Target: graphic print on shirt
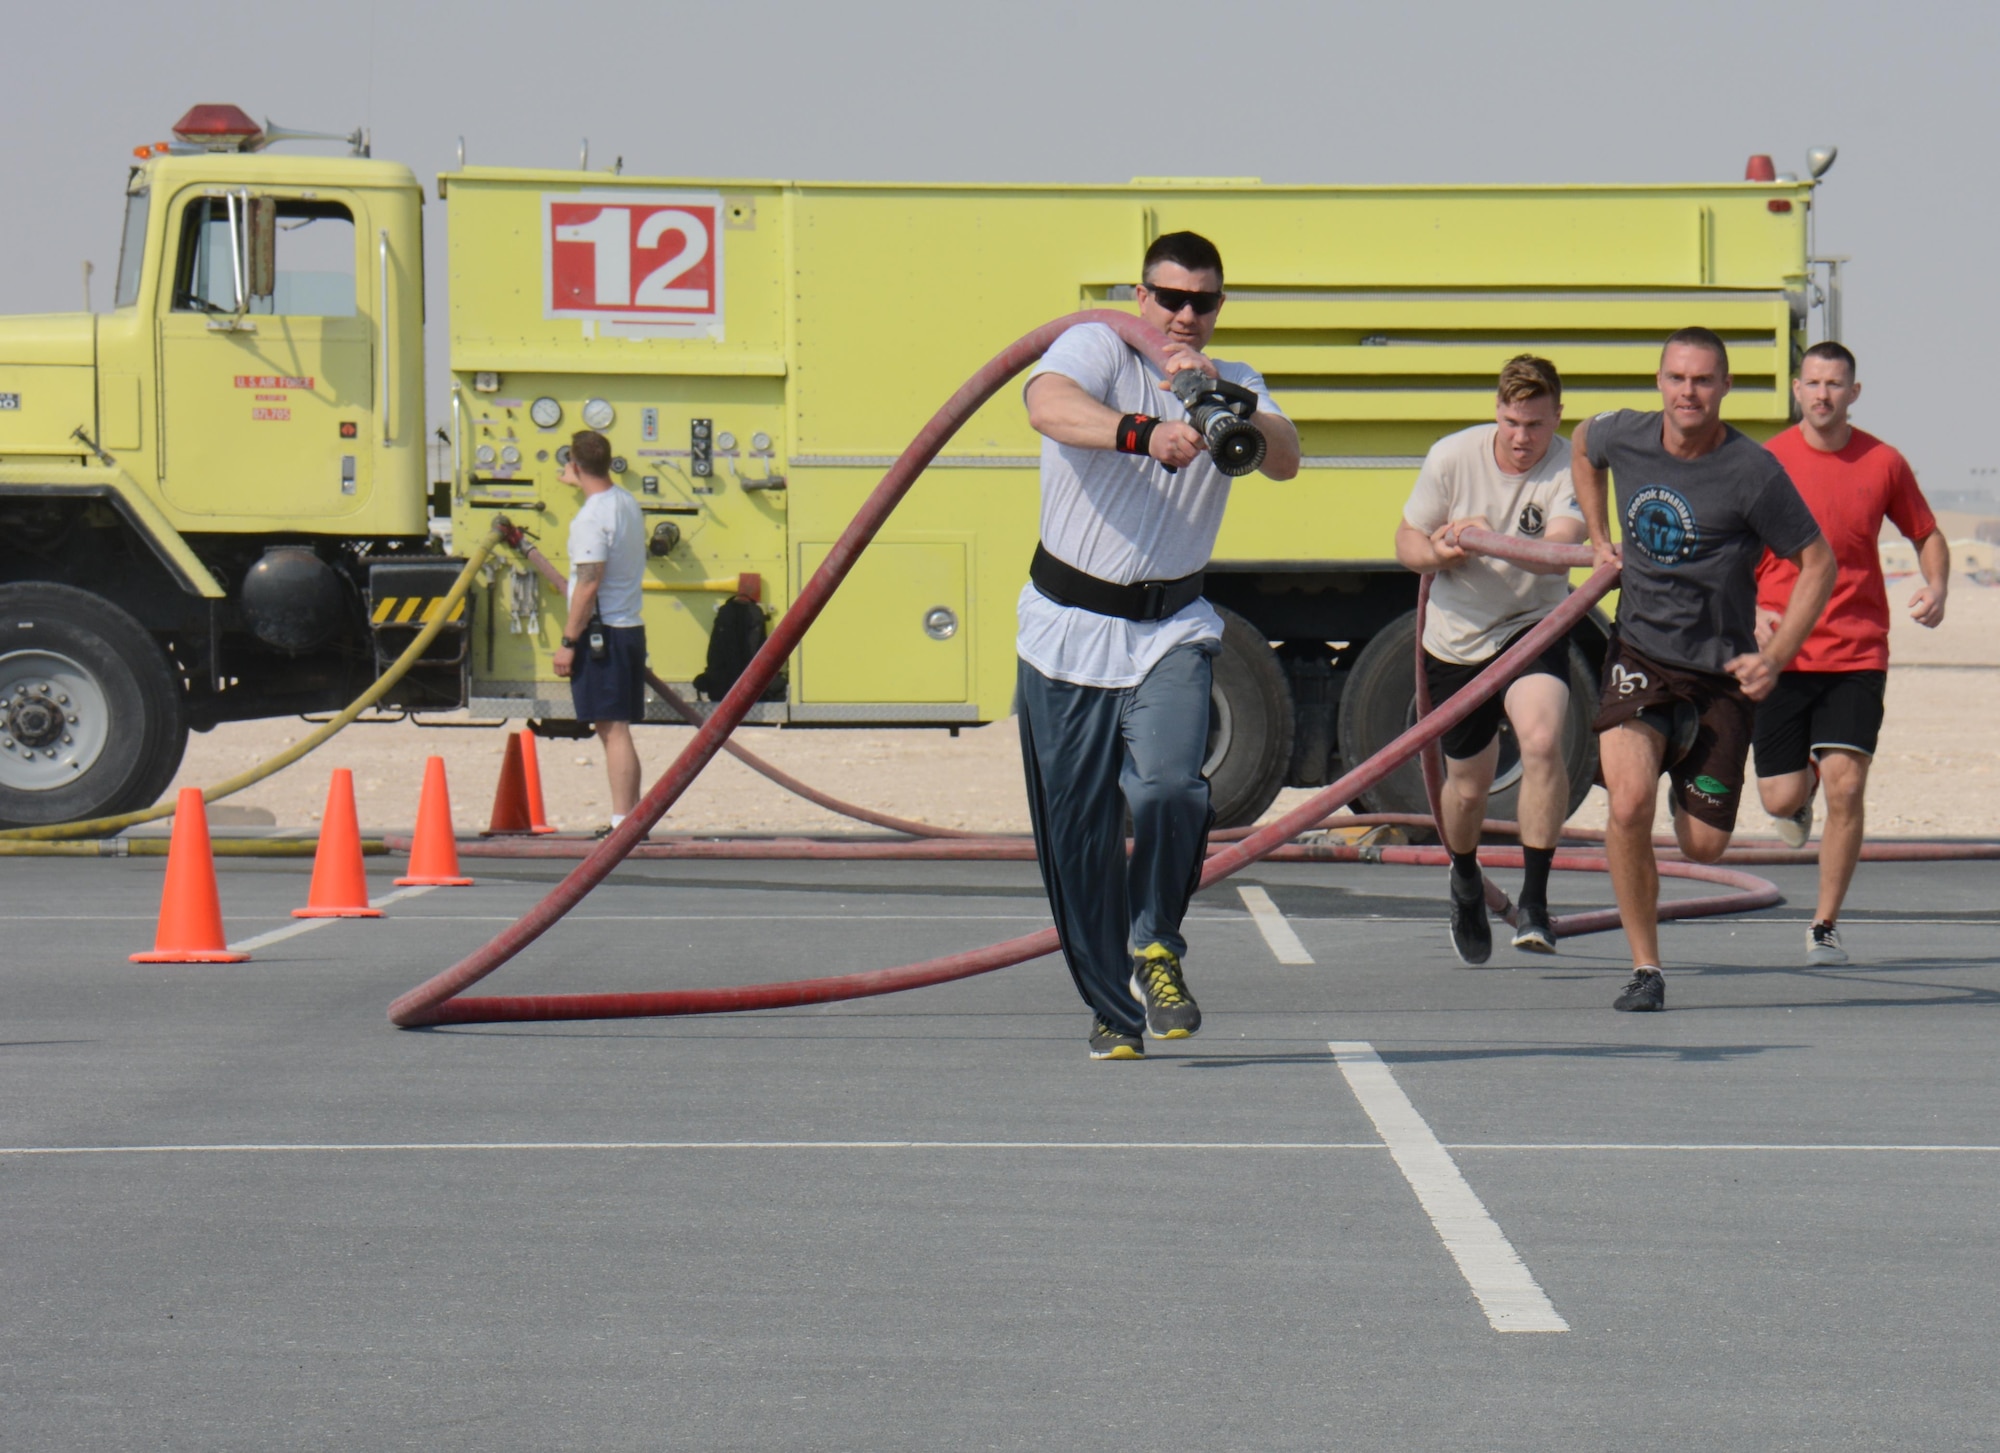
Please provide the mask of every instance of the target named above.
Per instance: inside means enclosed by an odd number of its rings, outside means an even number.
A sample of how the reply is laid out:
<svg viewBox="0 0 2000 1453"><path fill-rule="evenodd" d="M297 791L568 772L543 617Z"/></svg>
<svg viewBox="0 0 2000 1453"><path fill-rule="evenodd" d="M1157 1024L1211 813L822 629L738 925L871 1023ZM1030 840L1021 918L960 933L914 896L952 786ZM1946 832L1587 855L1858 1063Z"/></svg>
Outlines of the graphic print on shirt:
<svg viewBox="0 0 2000 1453"><path fill-rule="evenodd" d="M1542 508L1537 504L1530 502L1522 509L1518 518L1518 528L1523 535L1531 537L1541 537L1545 528L1545 517Z"/></svg>
<svg viewBox="0 0 2000 1453"><path fill-rule="evenodd" d="M1626 537L1655 563L1671 567L1692 558L1699 542L1699 532L1691 507L1683 496L1670 488L1655 485L1642 488L1632 496L1626 515Z"/></svg>

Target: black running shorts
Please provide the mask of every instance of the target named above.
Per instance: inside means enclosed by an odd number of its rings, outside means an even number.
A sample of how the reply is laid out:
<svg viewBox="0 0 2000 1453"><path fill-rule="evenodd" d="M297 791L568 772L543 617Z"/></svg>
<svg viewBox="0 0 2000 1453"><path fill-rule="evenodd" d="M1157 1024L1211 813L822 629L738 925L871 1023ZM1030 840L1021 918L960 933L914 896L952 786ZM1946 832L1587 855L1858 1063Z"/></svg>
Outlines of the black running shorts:
<svg viewBox="0 0 2000 1453"><path fill-rule="evenodd" d="M1478 706L1465 719L1442 735L1440 740L1443 753L1454 760L1465 760L1478 756L1495 738L1504 717L1504 687ZM1479 663L1467 665L1444 661L1424 652L1425 671L1434 709L1450 699L1528 633L1532 625L1509 638L1494 655ZM1552 675L1567 686L1569 681L1568 660L1568 636L1558 637L1523 669L1517 680L1536 674Z"/></svg>
<svg viewBox="0 0 2000 1453"><path fill-rule="evenodd" d="M1767 778L1805 771L1810 759L1828 750L1843 750L1873 757L1884 715L1885 671L1815 672L1783 672L1771 696L1757 706L1754 742L1757 776Z"/></svg>
<svg viewBox="0 0 2000 1453"><path fill-rule="evenodd" d="M1606 659L1595 730L1600 733L1623 724L1648 707L1670 711L1676 701L1689 701L1699 714L1699 730L1686 756L1667 770L1675 800L1690 816L1728 833L1734 829L1753 732L1753 707L1732 676L1663 665L1631 649L1616 637Z"/></svg>

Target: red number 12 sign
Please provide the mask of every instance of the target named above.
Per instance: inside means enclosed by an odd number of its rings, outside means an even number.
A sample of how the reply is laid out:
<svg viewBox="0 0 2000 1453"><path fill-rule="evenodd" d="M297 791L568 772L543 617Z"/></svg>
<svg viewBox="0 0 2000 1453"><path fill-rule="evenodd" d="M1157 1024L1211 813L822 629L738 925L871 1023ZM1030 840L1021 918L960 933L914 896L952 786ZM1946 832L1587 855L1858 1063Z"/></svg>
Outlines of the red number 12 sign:
<svg viewBox="0 0 2000 1453"><path fill-rule="evenodd" d="M718 194L622 193L544 197L545 309L547 316L682 327L713 334L722 322L721 198Z"/></svg>

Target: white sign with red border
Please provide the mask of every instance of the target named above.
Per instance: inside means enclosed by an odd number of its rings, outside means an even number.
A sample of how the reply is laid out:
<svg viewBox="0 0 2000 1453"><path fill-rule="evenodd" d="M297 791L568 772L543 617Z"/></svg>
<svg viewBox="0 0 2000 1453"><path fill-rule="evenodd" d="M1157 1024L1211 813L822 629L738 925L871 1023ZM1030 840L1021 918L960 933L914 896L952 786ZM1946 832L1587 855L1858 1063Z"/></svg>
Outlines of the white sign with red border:
<svg viewBox="0 0 2000 1453"><path fill-rule="evenodd" d="M723 321L722 195L620 191L543 195L544 300L546 317L591 320L611 333L690 333L721 338Z"/></svg>

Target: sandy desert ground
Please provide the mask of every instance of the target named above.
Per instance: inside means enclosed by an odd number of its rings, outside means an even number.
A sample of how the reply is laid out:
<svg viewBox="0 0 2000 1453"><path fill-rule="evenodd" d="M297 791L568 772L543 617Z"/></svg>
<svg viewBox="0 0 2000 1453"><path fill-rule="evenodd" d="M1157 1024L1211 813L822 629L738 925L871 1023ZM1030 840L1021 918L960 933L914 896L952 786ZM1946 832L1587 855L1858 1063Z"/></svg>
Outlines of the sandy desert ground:
<svg viewBox="0 0 2000 1453"><path fill-rule="evenodd" d="M1932 633L1900 620L1893 634L1888 716L1870 791L1871 829L1885 835L1987 836L2000 830L2000 589L1964 580L1954 589L1945 625ZM1028 826L1012 720L950 736L942 731L757 729L744 734L752 749L823 790L889 812L962 828L1014 832ZM212 809L217 823L310 826L322 810L329 768L353 768L362 823L377 830L407 827L413 819L424 757L434 753L447 761L456 825L469 834L487 825L505 734L503 730L405 725L358 725L294 767ZM664 831L844 832L857 826L782 792L725 756L712 765L663 824ZM559 828L587 830L606 821L608 796L595 742L544 741L539 747L549 819ZM297 719L227 725L193 737L177 786L211 783L257 763L311 729ZM649 784L689 737L686 728L650 727L639 734ZM1604 796L1596 789L1574 819L1580 826L1602 825ZM1746 836L1769 835L1769 822L1752 806L1740 826ZM1272 809L1275 814L1304 799L1304 792L1287 790ZM1899 605L1915 584L1896 581L1891 599Z"/></svg>

